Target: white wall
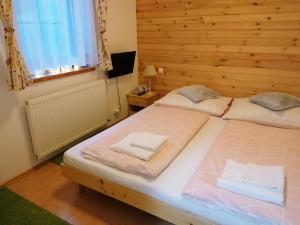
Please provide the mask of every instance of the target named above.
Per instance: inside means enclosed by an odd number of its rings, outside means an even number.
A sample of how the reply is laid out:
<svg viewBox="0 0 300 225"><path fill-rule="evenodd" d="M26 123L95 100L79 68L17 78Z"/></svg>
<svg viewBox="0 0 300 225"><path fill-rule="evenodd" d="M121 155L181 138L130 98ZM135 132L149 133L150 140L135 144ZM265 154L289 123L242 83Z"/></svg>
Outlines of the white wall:
<svg viewBox="0 0 300 225"><path fill-rule="evenodd" d="M110 45L110 49L112 53L117 52L137 50L137 35L136 12L136 0L108 0L108 7L110 11L108 15L107 33L108 33ZM112 123L121 118L123 118L128 114L127 105L127 101L126 94L132 90L138 83L138 59L136 55L134 71L133 75L129 76L123 76L118 78L120 90L122 111L117 119L113 116L110 117ZM110 96L110 100L108 102L109 111L109 115L113 115L113 108L118 105L117 91L116 86L116 79L111 79L108 83L108 96Z"/></svg>
<svg viewBox="0 0 300 225"><path fill-rule="evenodd" d="M98 79L103 79L103 72L92 72L75 76L44 82L39 84L35 84L23 91L19 92L12 92L8 91L6 81L8 73L5 63L5 46L3 36L3 27L0 23L0 102L1 106L0 115L0 185L9 180L32 168L40 162L36 160L33 154L32 145L24 108L24 103L26 99L50 93L61 90ZM112 52L118 52L137 49L136 16L136 0L108 0L108 29L107 29L110 46ZM134 73L130 75L124 76L119 78L119 82L122 110L118 117L113 114L114 107L118 106L118 102L116 84L116 79L108 80L107 87L108 98L107 100L109 117L113 123L127 116L127 104L126 95L137 83L137 64L136 62Z"/></svg>

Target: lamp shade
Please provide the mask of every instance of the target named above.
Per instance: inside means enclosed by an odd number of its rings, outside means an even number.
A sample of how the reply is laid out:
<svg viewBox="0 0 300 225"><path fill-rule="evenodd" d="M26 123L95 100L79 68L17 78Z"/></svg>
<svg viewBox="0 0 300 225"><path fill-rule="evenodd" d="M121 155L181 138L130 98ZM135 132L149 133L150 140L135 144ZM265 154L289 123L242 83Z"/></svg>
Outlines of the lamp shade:
<svg viewBox="0 0 300 225"><path fill-rule="evenodd" d="M143 76L149 77L156 76L157 74L156 68L152 65L146 65L143 73Z"/></svg>

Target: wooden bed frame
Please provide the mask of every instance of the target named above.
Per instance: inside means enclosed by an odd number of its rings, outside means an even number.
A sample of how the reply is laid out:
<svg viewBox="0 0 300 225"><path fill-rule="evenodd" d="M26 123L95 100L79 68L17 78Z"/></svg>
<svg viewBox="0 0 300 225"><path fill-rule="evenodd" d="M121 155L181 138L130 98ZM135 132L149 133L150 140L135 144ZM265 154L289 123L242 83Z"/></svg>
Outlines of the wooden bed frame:
<svg viewBox="0 0 300 225"><path fill-rule="evenodd" d="M171 205L153 198L140 192L138 192L108 180L85 172L78 169L62 163L62 171L65 176L71 179L79 184L84 186L95 190L106 195L135 207L170 222L174 224L183 225L211 225L216 223L202 217L195 215L191 213L177 208ZM294 92L293 94L298 95Z"/></svg>
<svg viewBox="0 0 300 225"><path fill-rule="evenodd" d="M187 211L182 210L175 207L166 203L153 198L149 196L108 180L83 171L71 166L65 164L61 165L63 175L78 183L80 187L82 185L89 188L97 191L108 196L140 209L174 224L183 225L211 225L215 223L201 217L194 215Z"/></svg>

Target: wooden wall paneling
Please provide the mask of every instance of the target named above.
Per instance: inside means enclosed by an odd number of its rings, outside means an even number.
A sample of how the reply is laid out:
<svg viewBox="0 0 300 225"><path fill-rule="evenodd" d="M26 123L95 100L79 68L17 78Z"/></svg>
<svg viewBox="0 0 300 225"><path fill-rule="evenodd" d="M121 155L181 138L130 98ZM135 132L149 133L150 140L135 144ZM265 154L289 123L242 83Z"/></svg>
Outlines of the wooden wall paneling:
<svg viewBox="0 0 300 225"><path fill-rule="evenodd" d="M273 22L275 21L261 22L251 22L237 23L233 22L203 23L192 23L188 22L180 24L174 22L167 24L156 24L152 22L147 22L151 20L146 20L146 22L138 24L138 28L140 32L147 31L183 31L188 30L192 31L197 30L220 30L218 31L224 30L228 31L229 30L282 30L292 30L300 28L299 22L295 21L279 21Z"/></svg>
<svg viewBox="0 0 300 225"><path fill-rule="evenodd" d="M193 10L203 11L204 13L214 13L218 12L221 13L225 12L229 14L231 13L250 12L258 13L261 12L290 12L295 9L292 9L294 4L300 4L296 0L287 2L283 5L280 4L285 1L281 0L282 1L268 1L264 0L252 1L245 1L241 0L233 1L228 0L228 1L194 1L185 0L181 1L151 1L153 2L147 1L139 1L137 2L139 10L143 12L167 9L168 10L178 10L182 9L187 10ZM208 11L206 12L204 10L204 9Z"/></svg>
<svg viewBox="0 0 300 225"><path fill-rule="evenodd" d="M238 23L247 22L265 22L272 21L276 22L289 21L298 21L299 19L300 13L286 13L282 14L254 14L226 15L204 16L190 16L170 17L146 18L144 17L138 18L138 24L148 23L153 24L179 24L192 23L196 24L201 23L212 23L212 25L217 22L224 23L225 21L233 23L234 22Z"/></svg>
<svg viewBox="0 0 300 225"><path fill-rule="evenodd" d="M265 91L284 91L300 96L300 2L296 0L213 0L209 1L199 0L138 0L137 5L139 70L141 73L145 65L150 64L165 68L165 74L154 79L153 86L155 90L165 93L183 85L198 84L204 84L216 89L223 94L241 97ZM140 83L146 82L144 78L140 76Z"/></svg>

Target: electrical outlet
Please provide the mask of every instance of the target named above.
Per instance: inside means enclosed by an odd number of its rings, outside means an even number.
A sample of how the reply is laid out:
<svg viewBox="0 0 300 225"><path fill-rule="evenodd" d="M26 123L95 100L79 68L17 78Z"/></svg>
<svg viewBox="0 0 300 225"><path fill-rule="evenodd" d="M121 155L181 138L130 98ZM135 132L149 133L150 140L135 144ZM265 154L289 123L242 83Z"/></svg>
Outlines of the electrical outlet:
<svg viewBox="0 0 300 225"><path fill-rule="evenodd" d="M164 68L160 67L159 69L158 67L158 73L162 75L164 74Z"/></svg>

